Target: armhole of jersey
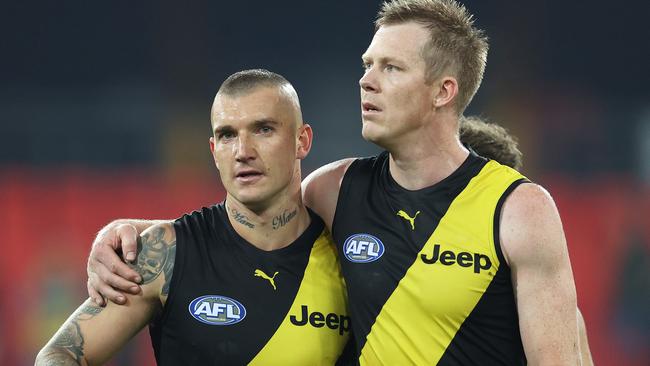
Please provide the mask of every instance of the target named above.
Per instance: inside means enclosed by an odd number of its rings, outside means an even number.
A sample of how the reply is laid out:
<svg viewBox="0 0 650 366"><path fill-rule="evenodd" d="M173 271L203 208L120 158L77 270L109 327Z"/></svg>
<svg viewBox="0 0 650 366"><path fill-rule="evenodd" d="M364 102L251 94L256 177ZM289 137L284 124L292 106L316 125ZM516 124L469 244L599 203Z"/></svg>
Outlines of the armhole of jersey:
<svg viewBox="0 0 650 366"><path fill-rule="evenodd" d="M504 256L501 248L500 237L500 216L503 205L506 199L512 192L516 188L523 183L531 183L528 179L524 178L520 178L512 183L508 187L503 193L499 199L496 206L495 210L493 226L493 240L496 254L500 263L509 269L509 266Z"/></svg>
<svg viewBox="0 0 650 366"><path fill-rule="evenodd" d="M183 272L185 255L184 250L185 246L181 238L183 235L180 229L182 219L174 221L172 226L175 232L176 240L176 250L171 282L170 281L169 291L166 302L160 315L158 318L158 322L163 323L168 315L168 314L175 297L174 296L175 292L174 289L178 286L177 284L181 279Z"/></svg>
<svg viewBox="0 0 650 366"><path fill-rule="evenodd" d="M334 215L332 223L332 235L334 235L334 229L337 225L334 224L337 222L337 217L340 210L339 209L340 203L343 197L347 196L349 189L351 179L350 175L352 174L352 170L355 166L362 159L358 158L353 161L350 164L347 168L341 183L338 196Z"/></svg>

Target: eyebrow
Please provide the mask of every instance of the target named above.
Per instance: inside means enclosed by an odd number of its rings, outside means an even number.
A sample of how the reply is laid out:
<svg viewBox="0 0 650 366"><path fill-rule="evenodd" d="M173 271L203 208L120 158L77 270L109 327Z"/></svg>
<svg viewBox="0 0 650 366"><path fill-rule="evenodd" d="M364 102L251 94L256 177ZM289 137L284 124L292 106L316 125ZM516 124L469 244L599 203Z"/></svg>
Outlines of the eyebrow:
<svg viewBox="0 0 650 366"><path fill-rule="evenodd" d="M390 63L394 62L399 63L403 63L404 61L394 57L389 57L383 56L385 57L379 57L375 59L373 59L374 62L382 64ZM361 58L363 63L373 58L364 54Z"/></svg>
<svg viewBox="0 0 650 366"><path fill-rule="evenodd" d="M253 127L260 127L266 125L271 125L276 126L280 124L279 122L269 118L265 118L265 119L256 120L253 124Z"/></svg>
<svg viewBox="0 0 650 366"><path fill-rule="evenodd" d="M270 118L262 118L264 119L255 120L252 125L253 129L261 127L267 125L271 125L275 126L280 125L280 122L274 120ZM219 134L225 132L231 132L235 130L231 125L225 125L215 128L213 132L216 134Z"/></svg>
<svg viewBox="0 0 650 366"><path fill-rule="evenodd" d="M214 129L213 131L215 135L217 135L224 132L231 132L235 130L229 125L224 125L226 126L220 126Z"/></svg>

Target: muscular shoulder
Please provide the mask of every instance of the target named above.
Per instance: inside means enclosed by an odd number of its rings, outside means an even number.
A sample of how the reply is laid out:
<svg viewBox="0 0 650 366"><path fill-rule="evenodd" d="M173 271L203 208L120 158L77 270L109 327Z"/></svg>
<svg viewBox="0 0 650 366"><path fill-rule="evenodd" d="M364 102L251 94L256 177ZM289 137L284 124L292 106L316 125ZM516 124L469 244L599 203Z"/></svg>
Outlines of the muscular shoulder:
<svg viewBox="0 0 650 366"><path fill-rule="evenodd" d="M141 276L144 294L154 297L158 297L164 302L168 294L170 281L172 276L175 259L176 249L176 237L172 222L164 222L152 226L143 232L138 239L138 248L137 259L133 267Z"/></svg>
<svg viewBox="0 0 650 366"><path fill-rule="evenodd" d="M537 184L528 183L519 185L504 202L501 214L500 238L504 255L510 266L516 266L531 263L543 264L547 262L551 263L560 255L566 251L566 241L564 237L561 220L556 206L549 192Z"/></svg>
<svg viewBox="0 0 650 366"><path fill-rule="evenodd" d="M326 224L331 229L339 193L342 180L349 166L355 159L349 158L330 163L316 170L304 179L302 185L304 203L322 217Z"/></svg>

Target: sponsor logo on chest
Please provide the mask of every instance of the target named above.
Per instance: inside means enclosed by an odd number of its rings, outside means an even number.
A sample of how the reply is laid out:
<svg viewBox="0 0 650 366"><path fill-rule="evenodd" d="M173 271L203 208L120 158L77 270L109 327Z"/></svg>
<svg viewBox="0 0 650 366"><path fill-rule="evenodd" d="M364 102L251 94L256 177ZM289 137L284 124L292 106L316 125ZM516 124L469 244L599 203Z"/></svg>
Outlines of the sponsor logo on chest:
<svg viewBox="0 0 650 366"><path fill-rule="evenodd" d="M449 250L442 250L440 244L435 244L432 252L430 256L424 253L420 256L422 261L426 264L434 264L438 262L445 266L457 265L461 267L472 268L474 273L479 274L483 270L489 270L492 266L491 260L487 255L480 253L460 252L456 252Z"/></svg>
<svg viewBox="0 0 650 366"><path fill-rule="evenodd" d="M361 234L353 234L346 239L343 245L343 252L345 256L349 261L357 263L366 263L376 261L384 254L385 248L381 240L374 236L373 235L360 233Z"/></svg>
<svg viewBox="0 0 650 366"><path fill-rule="evenodd" d="M343 333L349 331L350 319L348 316L341 314L330 313L326 315L318 311L310 312L307 305L301 305L301 313L298 315L291 315L290 320L293 325L300 326L309 325L316 328L321 328L326 326L330 329L334 330L338 329L339 335L343 335Z"/></svg>
<svg viewBox="0 0 650 366"><path fill-rule="evenodd" d="M197 320L203 323L211 325L230 325L235 324L243 320L246 315L246 308L238 301L225 296L215 295L204 295L193 300L189 305L188 309L191 315Z"/></svg>

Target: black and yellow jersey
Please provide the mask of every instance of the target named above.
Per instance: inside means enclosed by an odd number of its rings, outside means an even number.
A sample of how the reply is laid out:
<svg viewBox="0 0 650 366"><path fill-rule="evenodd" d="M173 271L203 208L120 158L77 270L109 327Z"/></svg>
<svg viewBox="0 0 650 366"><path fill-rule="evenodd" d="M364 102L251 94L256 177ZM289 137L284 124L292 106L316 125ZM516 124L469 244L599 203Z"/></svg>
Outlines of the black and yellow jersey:
<svg viewBox="0 0 650 366"><path fill-rule="evenodd" d="M343 273L347 284L353 333L358 361L361 365L520 365L526 362L520 336L510 271L501 252L499 241L499 212L505 198L517 185L528 180L514 170L471 153L463 164L447 178L432 186L416 191L407 190L398 185L390 176L388 153L384 152L377 157L358 159L351 164L343 179L333 225L333 235L338 247Z"/></svg>
<svg viewBox="0 0 650 366"><path fill-rule="evenodd" d="M174 222L176 237L176 257L168 298L161 314L149 327L157 363L161 365L333 365L341 354L349 336L350 320L348 316L344 282L341 275L336 250L321 219L310 210L311 222L305 232L292 244L279 250L263 251L241 238L230 224L223 203L184 216Z"/></svg>

